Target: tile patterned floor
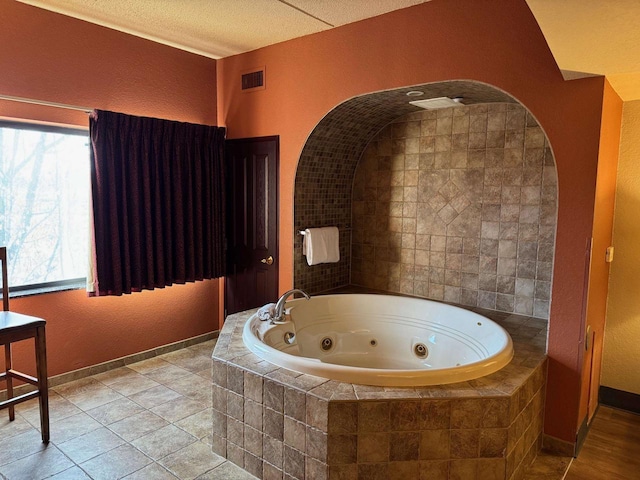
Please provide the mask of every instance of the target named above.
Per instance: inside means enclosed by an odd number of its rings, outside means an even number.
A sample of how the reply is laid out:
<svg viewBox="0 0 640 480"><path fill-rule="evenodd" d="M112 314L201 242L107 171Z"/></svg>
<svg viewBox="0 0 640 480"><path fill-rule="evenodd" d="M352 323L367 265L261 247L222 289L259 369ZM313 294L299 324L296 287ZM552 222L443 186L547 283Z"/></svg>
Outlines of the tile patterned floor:
<svg viewBox="0 0 640 480"><path fill-rule="evenodd" d="M211 354L215 344L214 340L52 388L50 394L51 440L48 446L42 445L39 430L39 413L37 400L17 405L15 422L9 422L6 410L0 413L0 480L52 478L58 480L104 479L153 480L157 479L248 480L256 478L211 451Z"/></svg>
<svg viewBox="0 0 640 480"><path fill-rule="evenodd" d="M572 459L571 457L566 457L550 454L543 451L539 453L534 462L527 469L523 480L563 480L571 463Z"/></svg>

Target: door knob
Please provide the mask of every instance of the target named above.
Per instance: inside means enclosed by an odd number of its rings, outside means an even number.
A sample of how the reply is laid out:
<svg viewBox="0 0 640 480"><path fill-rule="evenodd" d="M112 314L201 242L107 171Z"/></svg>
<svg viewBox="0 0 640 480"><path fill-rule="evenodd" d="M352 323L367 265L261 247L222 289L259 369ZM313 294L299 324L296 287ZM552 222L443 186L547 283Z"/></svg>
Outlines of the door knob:
<svg viewBox="0 0 640 480"><path fill-rule="evenodd" d="M272 265L274 261L273 257L270 255L269 257L261 259L261 263L268 265Z"/></svg>

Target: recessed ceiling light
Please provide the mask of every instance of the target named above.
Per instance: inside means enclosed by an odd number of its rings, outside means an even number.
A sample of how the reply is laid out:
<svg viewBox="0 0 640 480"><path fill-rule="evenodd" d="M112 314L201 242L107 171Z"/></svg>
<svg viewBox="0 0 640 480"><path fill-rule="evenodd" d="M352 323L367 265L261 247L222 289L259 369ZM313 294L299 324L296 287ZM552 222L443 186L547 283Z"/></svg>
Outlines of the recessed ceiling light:
<svg viewBox="0 0 640 480"><path fill-rule="evenodd" d="M420 91L410 91L406 93L407 96L414 97L420 96L424 95L424 92Z"/></svg>

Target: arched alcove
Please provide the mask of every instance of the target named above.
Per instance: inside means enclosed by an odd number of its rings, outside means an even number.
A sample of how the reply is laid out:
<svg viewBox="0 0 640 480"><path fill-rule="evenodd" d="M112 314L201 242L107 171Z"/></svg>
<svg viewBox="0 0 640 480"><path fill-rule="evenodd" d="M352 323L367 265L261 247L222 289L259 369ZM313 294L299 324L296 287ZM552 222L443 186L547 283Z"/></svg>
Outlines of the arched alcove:
<svg viewBox="0 0 640 480"><path fill-rule="evenodd" d="M474 81L449 81L360 95L337 106L316 125L303 148L296 173L294 199L294 286L315 293L350 284L548 319L557 204L555 163L546 136L533 117L517 100L495 87ZM340 228L340 263L308 266L302 253L301 228L335 225ZM408 103L412 100L440 97L463 97L464 106L440 110L425 110ZM413 90L424 92L421 97L409 98L406 93Z"/></svg>

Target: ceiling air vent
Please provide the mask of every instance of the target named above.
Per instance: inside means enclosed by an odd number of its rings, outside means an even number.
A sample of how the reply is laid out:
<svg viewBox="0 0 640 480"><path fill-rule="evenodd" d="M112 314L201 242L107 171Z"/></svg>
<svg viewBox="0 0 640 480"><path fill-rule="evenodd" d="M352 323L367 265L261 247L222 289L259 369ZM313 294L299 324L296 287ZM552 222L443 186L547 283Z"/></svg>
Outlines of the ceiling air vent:
<svg viewBox="0 0 640 480"><path fill-rule="evenodd" d="M251 91L265 88L265 68L259 68L242 74L241 81L243 91Z"/></svg>
<svg viewBox="0 0 640 480"><path fill-rule="evenodd" d="M434 98L414 101L410 101L409 103L418 107L430 110L430 109L434 109L454 107L463 106L462 102L462 97L448 98L450 97L440 97Z"/></svg>

